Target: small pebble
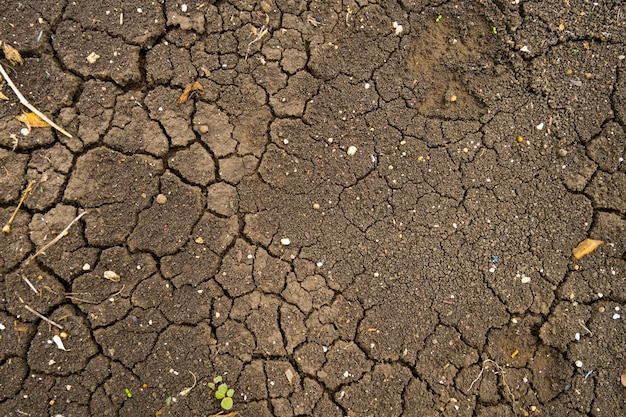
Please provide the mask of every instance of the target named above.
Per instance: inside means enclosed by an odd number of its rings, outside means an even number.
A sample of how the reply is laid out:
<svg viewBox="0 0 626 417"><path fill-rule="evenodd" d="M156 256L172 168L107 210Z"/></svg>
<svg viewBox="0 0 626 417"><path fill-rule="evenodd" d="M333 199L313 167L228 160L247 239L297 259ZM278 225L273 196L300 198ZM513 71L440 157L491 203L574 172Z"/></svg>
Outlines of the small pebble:
<svg viewBox="0 0 626 417"><path fill-rule="evenodd" d="M516 136L518 137L516 139L518 143L522 143L523 141L524 140L522 136Z"/></svg>
<svg viewBox="0 0 626 417"><path fill-rule="evenodd" d="M347 151L347 155L352 156L356 154L357 150L358 149L354 146L350 146Z"/></svg>
<svg viewBox="0 0 626 417"><path fill-rule="evenodd" d="M91 268L90 264L86 263L82 266L82 269L85 271L89 271Z"/></svg>
<svg viewBox="0 0 626 417"><path fill-rule="evenodd" d="M531 282L531 278L527 276L523 276L521 279L521 283L524 284L530 283Z"/></svg>
<svg viewBox="0 0 626 417"><path fill-rule="evenodd" d="M119 282L121 277L116 272L112 271L108 270L110 271L105 271L103 274L104 278L110 280L114 282Z"/></svg>
<svg viewBox="0 0 626 417"><path fill-rule="evenodd" d="M453 94L449 97L450 102L456 102L457 98L457 96Z"/></svg>
<svg viewBox="0 0 626 417"><path fill-rule="evenodd" d="M568 153L566 149L561 148L561 149L558 150L558 155L562 157L565 157Z"/></svg>
<svg viewBox="0 0 626 417"><path fill-rule="evenodd" d="M161 205L166 203L167 201L167 197L163 194L158 194L156 197L156 202Z"/></svg>
<svg viewBox="0 0 626 417"><path fill-rule="evenodd" d="M291 243L289 238L282 238L280 241L283 246L287 246Z"/></svg>
<svg viewBox="0 0 626 417"><path fill-rule="evenodd" d="M204 134L208 133L209 129L208 125L201 125L199 128L200 133Z"/></svg>
<svg viewBox="0 0 626 417"><path fill-rule="evenodd" d="M583 362L579 360L575 362L576 367L581 368L583 366Z"/></svg>
<svg viewBox="0 0 626 417"><path fill-rule="evenodd" d="M196 243L199 244L203 244L204 242L203 238L201 237L197 237L195 240Z"/></svg>
<svg viewBox="0 0 626 417"><path fill-rule="evenodd" d="M318 210L320 209L320 205L318 203L314 203L312 207L314 210Z"/></svg>
<svg viewBox="0 0 626 417"><path fill-rule="evenodd" d="M187 12L188 8L187 4L182 4L181 7L182 12Z"/></svg>

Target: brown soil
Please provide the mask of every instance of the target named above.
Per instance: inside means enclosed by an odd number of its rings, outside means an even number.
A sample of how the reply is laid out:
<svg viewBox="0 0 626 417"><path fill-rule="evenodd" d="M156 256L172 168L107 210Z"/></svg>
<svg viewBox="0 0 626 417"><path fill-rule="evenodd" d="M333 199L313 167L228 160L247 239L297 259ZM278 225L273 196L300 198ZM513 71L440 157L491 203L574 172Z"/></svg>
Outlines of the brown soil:
<svg viewBox="0 0 626 417"><path fill-rule="evenodd" d="M620 1L505 0L463 1L367 0L67 1L7 0L0 8L0 39L22 53L23 67L0 61L26 98L74 135L71 139L49 128L35 128L27 135L16 118L23 110L7 84L1 90L10 100L0 102L0 223L7 223L29 181L34 183L8 232L0 235L0 416L208 416L221 410L207 385L218 374L235 390L233 409L243 416L626 416L626 391L619 378L625 372L626 242L626 9ZM570 251L586 237L604 241L598 250L577 260ZM32 256L85 210L86 214L57 243L33 260ZM204 89L179 105L184 88L198 81Z"/></svg>

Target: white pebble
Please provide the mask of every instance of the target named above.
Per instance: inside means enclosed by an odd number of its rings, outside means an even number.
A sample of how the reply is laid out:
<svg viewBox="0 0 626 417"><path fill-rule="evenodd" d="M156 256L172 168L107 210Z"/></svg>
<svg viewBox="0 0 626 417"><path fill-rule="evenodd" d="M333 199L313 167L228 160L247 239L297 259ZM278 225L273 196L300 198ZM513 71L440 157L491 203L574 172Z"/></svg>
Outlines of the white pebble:
<svg viewBox="0 0 626 417"><path fill-rule="evenodd" d="M530 283L531 279L531 278L527 276L523 276L521 279L521 283L525 284Z"/></svg>
<svg viewBox="0 0 626 417"><path fill-rule="evenodd" d="M393 27L396 35L400 35L403 31L403 26L397 23L399 22L395 21L392 24Z"/></svg>
<svg viewBox="0 0 626 417"><path fill-rule="evenodd" d="M621 315L619 314L615 314L612 316L614 320L620 319L621 317Z"/></svg>
<svg viewBox="0 0 626 417"><path fill-rule="evenodd" d="M117 282L120 280L120 275L113 271L108 270L110 271L105 271L103 274L104 278L105 278L112 281Z"/></svg>
<svg viewBox="0 0 626 417"><path fill-rule="evenodd" d="M356 154L357 150L356 146L350 146L347 151L347 155L352 156Z"/></svg>
<svg viewBox="0 0 626 417"><path fill-rule="evenodd" d="M537 130L542 130L544 128L544 124L543 122L538 125L536 127Z"/></svg>
<svg viewBox="0 0 626 417"><path fill-rule="evenodd" d="M576 333L575 336L575 340L578 341L579 341L581 336L580 333Z"/></svg>
<svg viewBox="0 0 626 417"><path fill-rule="evenodd" d="M25 127L20 130L21 135L26 136L28 136L30 132L28 129L28 128Z"/></svg>
<svg viewBox="0 0 626 417"><path fill-rule="evenodd" d="M86 271L90 270L91 268L90 264L86 263L82 266L82 268L85 272Z"/></svg>
<svg viewBox="0 0 626 417"><path fill-rule="evenodd" d="M581 368L583 366L583 362L579 360L575 362L576 367Z"/></svg>
<svg viewBox="0 0 626 417"><path fill-rule="evenodd" d="M142 11L142 8L138 8L136 9L138 14L139 12L141 15Z"/></svg>
<svg viewBox="0 0 626 417"><path fill-rule="evenodd" d="M187 12L188 8L187 4L182 4L181 7L182 12Z"/></svg>
<svg viewBox="0 0 626 417"><path fill-rule="evenodd" d="M285 246L291 245L290 244L291 242L289 238L282 238L280 241L281 244Z"/></svg>

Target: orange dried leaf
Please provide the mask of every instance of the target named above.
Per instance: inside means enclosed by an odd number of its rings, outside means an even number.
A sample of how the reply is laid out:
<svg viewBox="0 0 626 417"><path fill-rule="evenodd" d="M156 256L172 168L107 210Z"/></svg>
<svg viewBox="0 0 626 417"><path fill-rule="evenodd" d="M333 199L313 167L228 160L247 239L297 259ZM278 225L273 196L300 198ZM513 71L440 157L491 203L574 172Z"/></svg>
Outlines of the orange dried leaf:
<svg viewBox="0 0 626 417"><path fill-rule="evenodd" d="M24 123L28 127L29 131L33 128L46 128L51 126L39 117L39 116L34 113L28 112L23 111L22 115L16 117L17 120Z"/></svg>
<svg viewBox="0 0 626 417"><path fill-rule="evenodd" d="M9 45L5 42L3 42L2 46L4 54L7 60L14 66L20 64L18 65L23 65L23 60L17 49Z"/></svg>
<svg viewBox="0 0 626 417"><path fill-rule="evenodd" d="M578 244L572 251L572 253L575 259L580 259L596 250L603 242L598 240L587 238Z"/></svg>
<svg viewBox="0 0 626 417"><path fill-rule="evenodd" d="M204 93L204 90L202 85L197 81L195 83L187 86L179 98L178 103L178 104L182 104L188 101L189 98L195 93Z"/></svg>

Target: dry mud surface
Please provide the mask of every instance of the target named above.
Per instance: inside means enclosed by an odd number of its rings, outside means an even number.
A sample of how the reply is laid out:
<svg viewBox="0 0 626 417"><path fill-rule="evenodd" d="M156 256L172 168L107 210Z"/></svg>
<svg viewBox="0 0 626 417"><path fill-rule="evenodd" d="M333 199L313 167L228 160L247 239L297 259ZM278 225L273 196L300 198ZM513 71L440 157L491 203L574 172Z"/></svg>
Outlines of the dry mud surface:
<svg viewBox="0 0 626 417"><path fill-rule="evenodd" d="M7 84L1 90L10 100L0 102L0 223L7 223L29 182L34 182L8 233L0 235L0 416L209 416L221 410L206 384L219 374L235 390L233 410L244 416L626 416L626 389L619 380L625 370L626 246L626 8L620 1L550 0L417 1L409 0L52 1L6 0L0 7L0 39L21 52L23 67L0 61L26 98L72 134L72 139L46 127L27 132L16 118L23 110ZM595 252L576 260L571 249L588 237L605 242ZM86 212L56 244L32 258L79 214ZM198 81L204 89L179 105L184 88Z"/></svg>

